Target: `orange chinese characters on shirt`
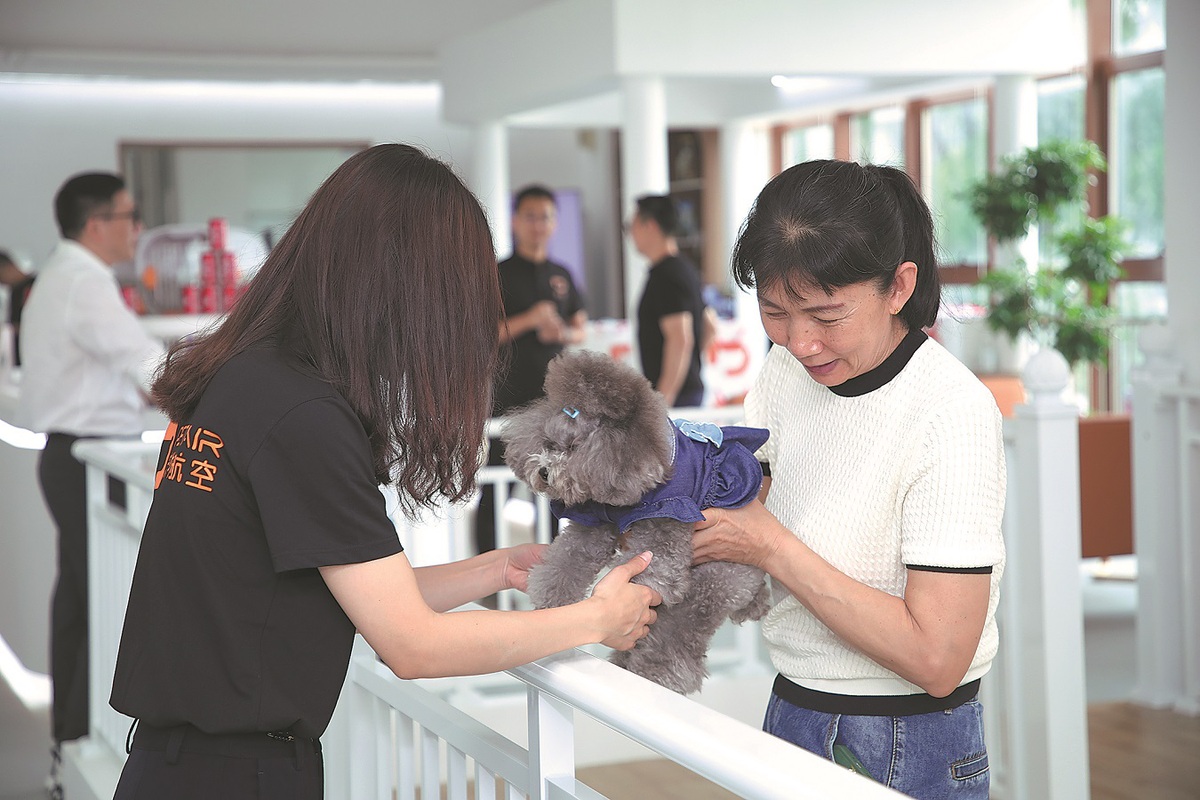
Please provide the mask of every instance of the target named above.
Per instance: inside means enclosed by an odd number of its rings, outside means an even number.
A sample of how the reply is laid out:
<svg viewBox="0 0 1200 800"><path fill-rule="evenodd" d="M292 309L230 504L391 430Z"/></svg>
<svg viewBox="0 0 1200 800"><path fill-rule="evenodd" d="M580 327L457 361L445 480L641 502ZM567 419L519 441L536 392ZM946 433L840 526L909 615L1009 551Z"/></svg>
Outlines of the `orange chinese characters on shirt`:
<svg viewBox="0 0 1200 800"><path fill-rule="evenodd" d="M163 480L173 481L208 492L212 492L212 484L217 476L222 449L224 445L222 438L215 431L192 425L179 426L171 421L164 435L164 439L170 442L168 451L162 465L156 474L155 489L159 487Z"/></svg>

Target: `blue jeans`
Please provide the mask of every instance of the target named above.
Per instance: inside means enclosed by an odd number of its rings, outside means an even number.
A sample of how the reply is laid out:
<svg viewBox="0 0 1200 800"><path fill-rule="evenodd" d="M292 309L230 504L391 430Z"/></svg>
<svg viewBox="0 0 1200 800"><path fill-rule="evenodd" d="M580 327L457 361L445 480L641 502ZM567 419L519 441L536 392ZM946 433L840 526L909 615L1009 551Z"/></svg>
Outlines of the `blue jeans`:
<svg viewBox="0 0 1200 800"><path fill-rule="evenodd" d="M950 710L907 716L856 716L823 713L800 708L772 694L763 726L765 731L832 761L834 744L846 745L853 752L876 780L900 792L922 800L987 800L989 793L988 759L983 736L982 707L976 698Z"/></svg>

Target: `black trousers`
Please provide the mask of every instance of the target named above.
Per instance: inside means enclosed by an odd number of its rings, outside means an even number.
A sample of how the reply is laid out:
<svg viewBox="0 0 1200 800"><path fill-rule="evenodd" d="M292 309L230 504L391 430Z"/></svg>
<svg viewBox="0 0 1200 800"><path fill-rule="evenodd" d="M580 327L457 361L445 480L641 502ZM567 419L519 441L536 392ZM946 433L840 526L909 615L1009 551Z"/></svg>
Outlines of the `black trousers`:
<svg viewBox="0 0 1200 800"><path fill-rule="evenodd" d="M71 455L70 448L79 437L51 433L39 460L38 477L44 499L57 527L57 576L52 598L51 612L50 659L52 687L52 736L59 742L76 739L86 735L89 729L88 610L88 577L86 481L85 466Z"/></svg>
<svg viewBox="0 0 1200 800"><path fill-rule="evenodd" d="M323 759L319 740L299 738L284 740L265 733L221 735L207 734L187 725L170 728L152 728L139 724L113 800L322 800L324 787Z"/></svg>
<svg viewBox="0 0 1200 800"><path fill-rule="evenodd" d="M477 553L483 553L496 549L495 498L494 486L486 483L480 487L480 500L476 511L474 532ZM504 443L498 439L493 439L489 441L488 466L498 466L504 464Z"/></svg>

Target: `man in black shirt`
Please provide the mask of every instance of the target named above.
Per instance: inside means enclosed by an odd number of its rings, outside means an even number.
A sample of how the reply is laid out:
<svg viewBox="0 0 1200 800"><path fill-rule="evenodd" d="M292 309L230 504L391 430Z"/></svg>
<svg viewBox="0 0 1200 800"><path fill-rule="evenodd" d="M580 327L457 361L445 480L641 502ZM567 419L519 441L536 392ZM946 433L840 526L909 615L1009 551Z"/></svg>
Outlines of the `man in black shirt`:
<svg viewBox="0 0 1200 800"><path fill-rule="evenodd" d="M547 259L549 242L557 225L557 206L552 192L543 186L531 185L518 192L515 199L512 223L514 254L498 265L505 317L500 323L500 342L508 360L508 369L496 383L493 414L497 416L541 397L547 366L567 345L582 343L587 315L570 273L566 268ZM491 487L483 487L476 519L476 542L479 553L495 548L494 496ZM503 448L497 440L489 446L489 465L503 464Z"/></svg>
<svg viewBox="0 0 1200 800"><path fill-rule="evenodd" d="M712 321L701 295L701 285L697 269L679 254L677 241L678 215L671 197L649 195L638 198L636 211L628 229L636 249L651 262L650 271L637 311L637 336L643 374L673 407L692 407L702 404L705 389L701 379L701 352L712 336Z"/></svg>

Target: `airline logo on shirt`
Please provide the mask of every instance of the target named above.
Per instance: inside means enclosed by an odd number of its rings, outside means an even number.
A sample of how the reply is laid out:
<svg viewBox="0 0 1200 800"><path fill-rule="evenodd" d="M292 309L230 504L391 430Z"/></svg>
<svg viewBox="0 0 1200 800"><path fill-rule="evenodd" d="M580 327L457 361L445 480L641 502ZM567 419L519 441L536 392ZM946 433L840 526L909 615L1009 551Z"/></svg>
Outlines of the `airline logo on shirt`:
<svg viewBox="0 0 1200 800"><path fill-rule="evenodd" d="M568 297L570 289L570 284L564 276L560 275L552 275L549 279L549 284L552 292L556 300L560 301L564 300Z"/></svg>
<svg viewBox="0 0 1200 800"><path fill-rule="evenodd" d="M210 493L219 468L220 452L224 445L221 437L215 431L192 425L179 426L174 422L170 422L163 437L171 442L165 458L155 477L155 489L159 488L164 480L172 481Z"/></svg>

